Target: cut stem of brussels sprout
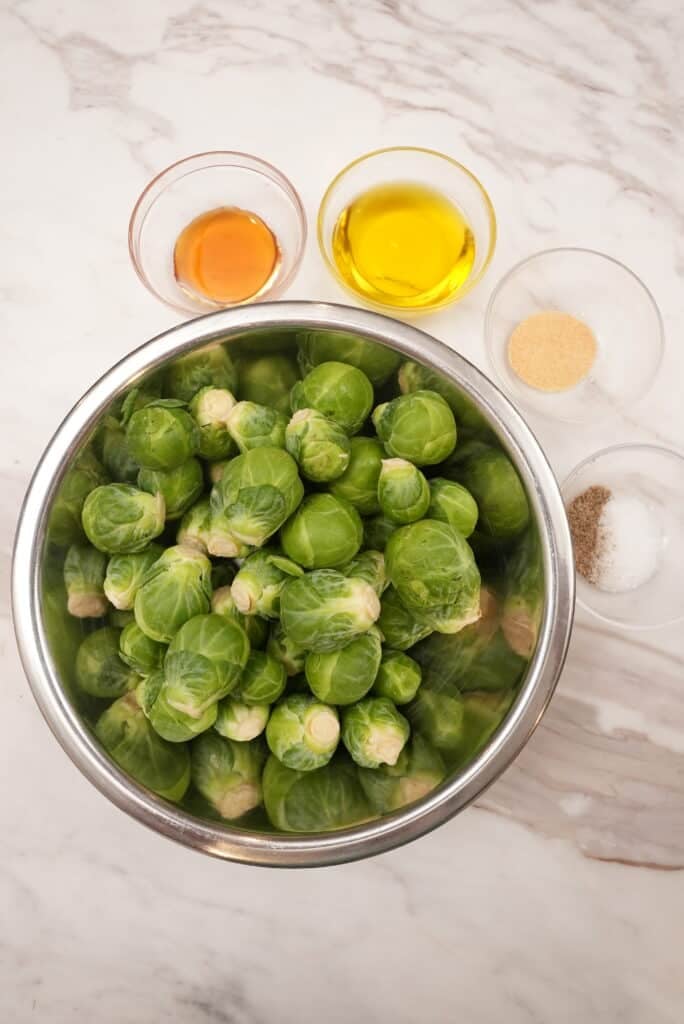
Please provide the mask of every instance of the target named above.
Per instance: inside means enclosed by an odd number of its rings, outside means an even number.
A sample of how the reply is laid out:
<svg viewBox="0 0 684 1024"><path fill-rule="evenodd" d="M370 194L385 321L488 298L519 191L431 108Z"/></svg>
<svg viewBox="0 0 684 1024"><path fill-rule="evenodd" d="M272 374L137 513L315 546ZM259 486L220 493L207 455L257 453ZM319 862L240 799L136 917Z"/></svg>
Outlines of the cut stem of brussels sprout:
<svg viewBox="0 0 684 1024"><path fill-rule="evenodd" d="M67 552L64 564L64 580L67 593L67 608L70 615L79 618L99 618L106 614L109 605L104 592L104 583L107 561L106 556L95 548L88 545L72 545Z"/></svg>
<svg viewBox="0 0 684 1024"><path fill-rule="evenodd" d="M399 524L410 523L422 518L427 511L430 501L430 489L424 475L410 462L401 458L393 458L383 460L378 483L378 498L383 515L392 522Z"/></svg>
<svg viewBox="0 0 684 1024"><path fill-rule="evenodd" d="M266 727L271 710L269 704L245 704L231 697L227 697L218 703L216 723L214 727L218 733L226 738L239 742L246 742L254 739L262 733Z"/></svg>
<svg viewBox="0 0 684 1024"><path fill-rule="evenodd" d="M249 742L236 742L219 735L214 729L194 741L191 747L191 770L193 784L223 818L230 820L239 819L259 805L262 799L261 777L265 754L264 746L259 739Z"/></svg>
<svg viewBox="0 0 684 1024"><path fill-rule="evenodd" d="M332 758L339 740L340 731L338 715L334 708L320 702L308 694L290 694L281 700L272 710L266 729L266 740L271 751L283 764L301 771L309 771L323 766Z"/></svg>
<svg viewBox="0 0 684 1024"><path fill-rule="evenodd" d="M354 761L363 768L377 768L381 764L395 765L408 739L410 732L409 723L397 710L394 704L386 698L377 697L364 699L344 710L342 724L342 741Z"/></svg>
<svg viewBox="0 0 684 1024"><path fill-rule="evenodd" d="M351 448L349 439L340 425L314 409L301 409L294 413L287 426L285 434L285 443L287 451L296 459L303 476L315 482L327 482L338 478L349 465Z"/></svg>

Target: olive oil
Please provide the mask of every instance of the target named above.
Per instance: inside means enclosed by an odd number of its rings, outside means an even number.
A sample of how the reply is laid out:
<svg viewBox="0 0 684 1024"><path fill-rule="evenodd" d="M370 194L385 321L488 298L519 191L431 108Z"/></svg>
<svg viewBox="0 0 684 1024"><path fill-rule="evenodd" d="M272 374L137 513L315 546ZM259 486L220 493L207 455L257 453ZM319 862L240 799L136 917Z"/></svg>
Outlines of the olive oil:
<svg viewBox="0 0 684 1024"><path fill-rule="evenodd" d="M458 208L440 192L416 183L398 182L373 187L355 198L341 213L334 228L332 244L333 257L339 273L350 287L371 301L400 308L419 309L443 304L456 296L470 276L475 258L475 245L473 233Z"/></svg>

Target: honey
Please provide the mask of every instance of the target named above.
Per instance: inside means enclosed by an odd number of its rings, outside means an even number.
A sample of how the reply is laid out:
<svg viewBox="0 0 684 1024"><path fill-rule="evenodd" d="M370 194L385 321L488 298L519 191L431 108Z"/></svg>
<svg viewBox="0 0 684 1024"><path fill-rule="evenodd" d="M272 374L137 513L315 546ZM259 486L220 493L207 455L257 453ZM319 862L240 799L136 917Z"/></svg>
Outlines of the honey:
<svg viewBox="0 0 684 1024"><path fill-rule="evenodd" d="M458 208L442 193L417 183L397 182L373 187L355 198L341 213L334 228L332 243L333 259L342 278L352 289L374 302L409 309L429 308L448 301L456 296L470 276L475 258L475 245L473 233Z"/></svg>
<svg viewBox="0 0 684 1024"><path fill-rule="evenodd" d="M222 304L236 304L255 297L272 284L280 266L280 250L273 232L256 214L236 207L221 207L202 214L189 223L180 234L174 248L174 273L179 285L191 295Z"/></svg>

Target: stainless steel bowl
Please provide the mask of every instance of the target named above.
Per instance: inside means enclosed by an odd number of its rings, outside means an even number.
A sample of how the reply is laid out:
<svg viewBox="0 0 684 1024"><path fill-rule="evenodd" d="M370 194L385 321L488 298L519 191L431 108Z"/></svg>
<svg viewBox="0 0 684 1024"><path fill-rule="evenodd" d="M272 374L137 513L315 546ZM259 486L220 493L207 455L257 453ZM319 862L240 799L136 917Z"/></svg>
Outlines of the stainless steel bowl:
<svg viewBox="0 0 684 1024"><path fill-rule="evenodd" d="M550 700L563 665L571 629L574 604L574 576L571 541L557 482L533 434L504 395L470 363L423 331L380 315L347 307L307 302L282 302L223 311L181 325L147 342L109 370L76 404L52 438L34 474L23 505L15 545L13 571L13 616L20 653L34 696L50 728L70 758L105 796L144 824L185 845L222 858L261 865L313 866L353 860L385 851L430 831L471 803L506 769L528 740ZM202 819L153 795L119 770L101 748L75 706L65 681L71 658L59 655L47 621L52 612L43 597L47 544L47 526L55 496L66 471L113 402L130 387L176 356L218 340L253 351L267 347L276 329L283 337L299 329L341 330L363 334L437 370L466 393L485 416L516 466L527 491L541 539L545 580L544 610L536 649L509 714L475 760L415 804L361 826L324 834L296 835L251 831Z"/></svg>

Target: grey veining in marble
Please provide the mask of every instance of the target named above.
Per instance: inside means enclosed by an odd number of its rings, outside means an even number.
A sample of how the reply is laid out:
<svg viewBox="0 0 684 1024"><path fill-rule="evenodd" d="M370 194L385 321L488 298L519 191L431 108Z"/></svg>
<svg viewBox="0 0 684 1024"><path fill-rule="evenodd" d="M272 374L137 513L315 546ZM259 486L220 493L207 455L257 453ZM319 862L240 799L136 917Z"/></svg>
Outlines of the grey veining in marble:
<svg viewBox="0 0 684 1024"><path fill-rule="evenodd" d="M242 1024L365 1021L557 1024L573 1021L676 1024L683 1015L684 898L684 629L624 634L579 613L568 662L548 715L519 759L477 806L417 844L365 864L287 875L207 861L149 834L103 801L64 757L41 720L20 670L11 635L6 584L14 522L31 469L62 414L95 377L127 350L173 323L175 317L141 288L128 263L126 232L129 209L150 175L180 156L214 147L255 152L281 167L300 189L311 222L328 179L350 158L380 145L417 144L445 150L474 170L489 189L499 217L499 249L486 279L464 303L420 322L483 368L482 313L495 281L513 262L542 247L567 244L597 248L619 257L643 278L660 304L667 333L666 357L655 387L640 403L606 425L569 429L540 419L531 422L561 479L588 452L614 441L651 440L683 448L684 143L684 16L678 0L498 0L249 1L121 0L114 5L84 1L8 0L0 4L0 320L5 372L0 410L0 649L3 703L0 859L0 1015L3 1024L95 1022L99 1024ZM290 297L344 300L311 243Z"/></svg>

